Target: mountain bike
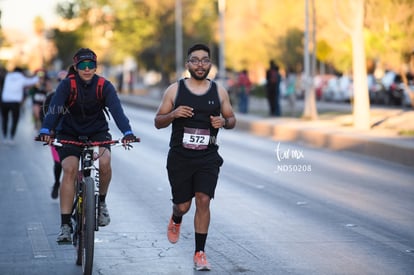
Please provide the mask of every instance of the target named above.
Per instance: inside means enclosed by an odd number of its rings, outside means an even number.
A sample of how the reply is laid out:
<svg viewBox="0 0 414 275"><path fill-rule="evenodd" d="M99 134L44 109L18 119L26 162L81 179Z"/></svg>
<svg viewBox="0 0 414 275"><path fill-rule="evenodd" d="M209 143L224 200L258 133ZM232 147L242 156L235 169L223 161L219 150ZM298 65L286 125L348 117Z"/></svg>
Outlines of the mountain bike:
<svg viewBox="0 0 414 275"><path fill-rule="evenodd" d="M67 145L78 146L82 148L82 152L80 157L78 174L75 185L75 196L72 209L72 217L73 235L72 242L76 249L77 256L76 259L76 264L82 266L83 274L87 275L92 274L94 254L95 231L99 230L98 218L99 204L99 147L104 145L119 146L125 146L125 149L129 149L133 146L129 144L123 145L122 140L94 141L90 141L85 137L79 137L79 141L67 140L59 140L55 139L52 143L53 146L63 146ZM132 142L140 142L139 138Z"/></svg>

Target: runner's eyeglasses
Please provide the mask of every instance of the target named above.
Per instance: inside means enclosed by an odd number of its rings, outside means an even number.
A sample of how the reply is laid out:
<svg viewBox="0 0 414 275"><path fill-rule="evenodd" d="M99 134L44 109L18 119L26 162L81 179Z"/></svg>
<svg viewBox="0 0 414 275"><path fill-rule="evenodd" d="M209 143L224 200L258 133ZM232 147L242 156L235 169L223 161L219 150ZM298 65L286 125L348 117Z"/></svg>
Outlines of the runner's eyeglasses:
<svg viewBox="0 0 414 275"><path fill-rule="evenodd" d="M191 65L196 66L200 64L200 62L203 66L208 65L211 63L211 60L207 58L201 59L202 60L195 58L191 58L193 59L189 59L188 61Z"/></svg>

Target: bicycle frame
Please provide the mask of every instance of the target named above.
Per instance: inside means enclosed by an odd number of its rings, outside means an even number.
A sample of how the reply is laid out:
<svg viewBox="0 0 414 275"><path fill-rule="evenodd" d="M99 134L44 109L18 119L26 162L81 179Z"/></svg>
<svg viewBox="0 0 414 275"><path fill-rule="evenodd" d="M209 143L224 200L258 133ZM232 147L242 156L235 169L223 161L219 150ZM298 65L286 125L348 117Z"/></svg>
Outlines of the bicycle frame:
<svg viewBox="0 0 414 275"><path fill-rule="evenodd" d="M87 184L85 178L89 177L93 179L94 187L95 207L96 211L95 216L95 231L99 231L98 220L98 215L99 191L100 181L99 162L99 158L100 154L99 150L99 146L84 147L81 156L79 165L80 169L79 171L81 179L82 184Z"/></svg>

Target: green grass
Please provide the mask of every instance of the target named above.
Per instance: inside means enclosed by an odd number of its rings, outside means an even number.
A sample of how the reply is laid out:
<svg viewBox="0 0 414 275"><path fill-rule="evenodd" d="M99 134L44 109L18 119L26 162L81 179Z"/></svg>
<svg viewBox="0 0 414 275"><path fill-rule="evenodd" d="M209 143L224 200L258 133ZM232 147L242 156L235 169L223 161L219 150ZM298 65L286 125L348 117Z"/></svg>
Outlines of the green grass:
<svg viewBox="0 0 414 275"><path fill-rule="evenodd" d="M412 130L401 130L397 133L401 136L412 137L414 137L414 130L410 129Z"/></svg>

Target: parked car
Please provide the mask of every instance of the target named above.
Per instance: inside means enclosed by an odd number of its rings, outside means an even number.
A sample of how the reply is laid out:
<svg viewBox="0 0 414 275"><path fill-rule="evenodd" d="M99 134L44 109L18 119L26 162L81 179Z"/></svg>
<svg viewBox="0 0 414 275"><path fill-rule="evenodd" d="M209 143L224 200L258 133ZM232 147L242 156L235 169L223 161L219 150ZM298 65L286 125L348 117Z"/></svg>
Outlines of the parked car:
<svg viewBox="0 0 414 275"><path fill-rule="evenodd" d="M332 78L336 76L328 74L327 74L325 75L319 75L315 76L314 80L315 94L317 100L319 100L323 99L323 93L326 88L328 84L328 81Z"/></svg>
<svg viewBox="0 0 414 275"><path fill-rule="evenodd" d="M404 107L409 107L413 108L414 106L414 76L412 73L408 72L406 75L407 82L408 86L403 83L400 84L402 89L403 89L404 93L403 97L402 104Z"/></svg>
<svg viewBox="0 0 414 275"><path fill-rule="evenodd" d="M402 105L404 100L404 86L400 84L402 84L402 79L401 75L396 73L392 71L387 71L383 77L382 79L382 83L384 87L385 91L384 94L383 103L386 105Z"/></svg>
<svg viewBox="0 0 414 275"><path fill-rule="evenodd" d="M339 93L339 79L336 75L328 80L326 85L323 87L322 92L322 99L326 101L334 101L335 97L335 95Z"/></svg>
<svg viewBox="0 0 414 275"><path fill-rule="evenodd" d="M399 84L401 85L404 92L402 101L402 105L405 107L409 107L413 108L414 106L414 83L409 84L407 88L404 83Z"/></svg>
<svg viewBox="0 0 414 275"><path fill-rule="evenodd" d="M384 104L384 99L386 95L386 90L383 84L381 79L377 79L374 75L370 74L367 75L368 88L370 103L373 104Z"/></svg>
<svg viewBox="0 0 414 275"><path fill-rule="evenodd" d="M343 76L336 76L329 79L326 86L324 86L323 91L322 98L327 101L349 102L352 100L353 96L353 85L351 77L350 77L346 75L341 75Z"/></svg>

